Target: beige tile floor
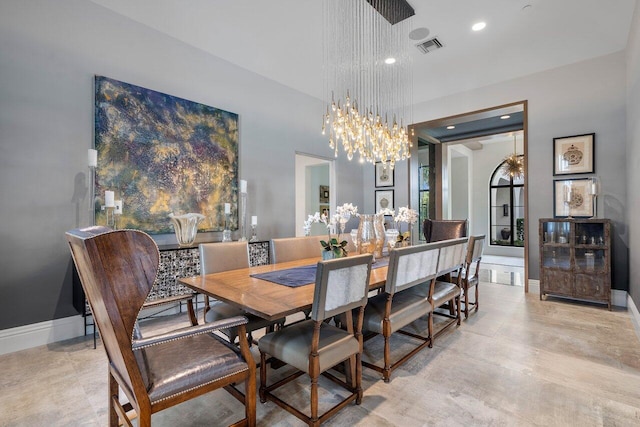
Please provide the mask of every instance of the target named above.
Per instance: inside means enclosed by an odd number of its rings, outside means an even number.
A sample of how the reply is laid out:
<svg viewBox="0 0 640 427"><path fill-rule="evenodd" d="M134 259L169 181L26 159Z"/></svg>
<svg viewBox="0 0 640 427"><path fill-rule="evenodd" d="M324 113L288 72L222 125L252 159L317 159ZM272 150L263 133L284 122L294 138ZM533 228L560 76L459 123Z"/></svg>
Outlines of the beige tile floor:
<svg viewBox="0 0 640 427"><path fill-rule="evenodd" d="M363 372L364 398L361 406L348 406L325 425L333 426L640 426L640 343L629 314L622 307L609 311L600 306L555 299L540 301L537 293L524 294L521 287L482 282L480 311L436 340L433 349L425 349L394 373L389 384L382 382L377 373L365 368ZM106 426L106 359L101 345L94 351L91 336L0 356L0 426ZM154 415L154 426L215 426L226 425L241 417L242 406L224 391L217 391ZM301 422L271 403L257 405L259 426L301 426ZM301 380L281 392L302 405L308 397L306 381ZM365 358L379 359L381 340L376 338L365 343ZM327 388L321 396L322 408L331 405L335 391L330 383L322 382ZM174 319L151 320L147 328L158 328L177 323ZM412 344L406 337L394 337L393 346L398 350Z"/></svg>

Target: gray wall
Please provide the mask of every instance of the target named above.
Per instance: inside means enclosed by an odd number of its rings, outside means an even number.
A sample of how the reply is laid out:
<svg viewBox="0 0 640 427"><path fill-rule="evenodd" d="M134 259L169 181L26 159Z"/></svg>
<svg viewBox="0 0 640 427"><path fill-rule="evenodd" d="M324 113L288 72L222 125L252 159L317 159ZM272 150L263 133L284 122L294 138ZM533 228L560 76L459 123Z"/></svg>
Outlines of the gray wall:
<svg viewBox="0 0 640 427"><path fill-rule="evenodd" d="M553 138L596 132L596 173L601 179L603 196L598 198L598 214L613 220L614 268L614 288L628 289L628 224L626 219L627 179L625 175L626 119L625 52L618 52L613 54L508 81L478 89L441 98L417 105L413 112L414 122L421 122L519 101L528 100L528 131L529 225L529 270L531 278L538 278L539 272L538 235L538 218L553 217L553 183L552 152ZM396 188L404 186L396 182Z"/></svg>
<svg viewBox="0 0 640 427"><path fill-rule="evenodd" d="M628 219L628 232L626 233L629 244L630 264L630 277L629 292L637 308L640 308L640 221L638 213L640 209L640 198L634 187L640 183L640 1L636 1L636 5L627 50L627 140L626 173L627 181L630 186L626 215Z"/></svg>
<svg viewBox="0 0 640 427"><path fill-rule="evenodd" d="M451 159L451 169L456 172L451 175L451 219L469 219L469 184L468 175L469 165L472 160L467 157L455 157Z"/></svg>
<svg viewBox="0 0 640 427"><path fill-rule="evenodd" d="M87 192L87 149L93 145L93 76L98 74L234 112L239 114L240 154L240 177L247 180L249 189L248 216L259 214L259 239L294 235L294 184L295 150L326 157L332 154L320 132L321 102L191 47L114 13L91 2L80 0L4 0L0 5L0 201L0 234L3 243L0 248L0 329L23 325L77 314L71 303L71 262L63 232L71 228L90 225ZM347 162L343 156L336 161L337 203L350 202L362 206L363 172L359 166ZM176 240L171 234L157 239L162 243ZM199 240L219 237L200 235Z"/></svg>

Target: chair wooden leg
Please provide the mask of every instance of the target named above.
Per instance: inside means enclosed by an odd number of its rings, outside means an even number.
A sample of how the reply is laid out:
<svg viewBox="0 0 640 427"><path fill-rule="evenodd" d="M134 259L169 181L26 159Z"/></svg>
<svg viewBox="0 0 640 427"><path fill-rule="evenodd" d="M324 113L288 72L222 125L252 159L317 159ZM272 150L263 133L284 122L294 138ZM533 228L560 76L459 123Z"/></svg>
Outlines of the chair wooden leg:
<svg viewBox="0 0 640 427"><path fill-rule="evenodd" d="M108 408L109 416L109 427L118 427L119 423L119 419L118 414L115 407L114 398L117 401L119 393L119 386L110 371L108 374L108 394L109 410Z"/></svg>
<svg viewBox="0 0 640 427"><path fill-rule="evenodd" d="M192 299L187 300L186 305L187 303L187 309L191 324L194 326L198 325L198 322L195 311L194 306L197 302L197 296L196 296Z"/></svg>
<svg viewBox="0 0 640 427"><path fill-rule="evenodd" d="M261 403L266 403L266 394L265 394L267 375L267 369L266 354L261 351L260 354L260 381L259 394Z"/></svg>
<svg viewBox="0 0 640 427"><path fill-rule="evenodd" d="M245 381L245 411L247 423L247 427L254 427L256 424L256 392L255 373L255 369L252 374L249 375Z"/></svg>
<svg viewBox="0 0 640 427"><path fill-rule="evenodd" d="M476 313L478 311L479 303L479 293L478 289L479 287L479 283L476 283L475 288L475 309Z"/></svg>
<svg viewBox="0 0 640 427"><path fill-rule="evenodd" d="M464 292L464 298L465 306L464 308L465 320L468 319L469 313L469 307L470 303L469 296L469 290L467 286L463 286Z"/></svg>
<svg viewBox="0 0 640 427"><path fill-rule="evenodd" d="M311 415L309 425L314 426L319 426L318 409L318 375L311 376Z"/></svg>
<svg viewBox="0 0 640 427"><path fill-rule="evenodd" d="M356 385L355 387L357 395L355 403L359 406L361 404L363 395L362 382L362 365L361 360L362 352L357 352L355 359Z"/></svg>
<svg viewBox="0 0 640 427"><path fill-rule="evenodd" d="M390 362L391 359L390 354L390 338L386 333L384 336L384 360L383 379L386 383L390 382L391 369Z"/></svg>
<svg viewBox="0 0 640 427"><path fill-rule="evenodd" d="M459 295L455 298L455 302L457 307L456 311L457 323L458 327L461 323L461 296Z"/></svg>
<svg viewBox="0 0 640 427"><path fill-rule="evenodd" d="M433 348L433 314L431 311L428 315L428 324L429 348Z"/></svg>

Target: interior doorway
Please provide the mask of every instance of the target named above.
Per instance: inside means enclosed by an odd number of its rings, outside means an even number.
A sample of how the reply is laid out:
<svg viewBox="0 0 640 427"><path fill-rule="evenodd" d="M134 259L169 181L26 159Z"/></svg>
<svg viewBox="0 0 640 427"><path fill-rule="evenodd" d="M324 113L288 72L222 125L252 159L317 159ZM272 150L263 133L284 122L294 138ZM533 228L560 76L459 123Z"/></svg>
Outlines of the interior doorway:
<svg viewBox="0 0 640 427"><path fill-rule="evenodd" d="M414 141L410 163L410 204L424 211L424 193L419 190L424 186L425 166L429 169L429 217L437 219L469 219L469 234L486 234L485 253L488 258L510 263L520 257L524 270L520 278L511 281L523 286L528 293L528 237L524 231L519 242L515 230L528 230L527 187L527 100L513 103L429 121L413 125ZM492 206L491 191L491 176L506 157L515 153L523 155L524 169L522 195L518 195L517 206L510 204L505 208L506 201L499 206ZM504 220L514 224L508 241L515 244L504 244L507 240L501 238ZM427 157L422 150L430 151L432 155ZM425 165L425 158L431 158L431 163ZM514 148L514 138L518 139L518 145Z"/></svg>
<svg viewBox="0 0 640 427"><path fill-rule="evenodd" d="M304 236L303 226L305 220L316 212L325 213L329 216L335 209L335 183L334 160L303 153L295 153L295 191L296 195L295 208L295 236ZM326 234L326 227L322 224L312 224L311 235Z"/></svg>

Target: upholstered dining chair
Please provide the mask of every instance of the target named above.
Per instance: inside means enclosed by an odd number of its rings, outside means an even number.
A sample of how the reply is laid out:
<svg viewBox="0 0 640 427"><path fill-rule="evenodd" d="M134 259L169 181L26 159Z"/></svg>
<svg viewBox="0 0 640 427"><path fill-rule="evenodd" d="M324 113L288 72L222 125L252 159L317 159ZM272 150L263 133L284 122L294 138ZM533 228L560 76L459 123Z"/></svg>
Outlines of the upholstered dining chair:
<svg viewBox="0 0 640 427"><path fill-rule="evenodd" d="M133 426L127 414L134 408L140 427L150 426L152 414L216 389L224 388L245 405L245 417L237 425L255 425L256 418L255 399L255 364L250 353L245 331L246 318L239 316L204 325L192 326L148 337L142 337L137 326L137 317L153 284L159 266L159 251L154 241L145 233L135 230L111 230L105 227L69 230L66 237L83 287L105 347L109 364L108 371L109 426L115 427L121 424ZM239 347L234 346L211 332L237 327L239 338ZM119 389L125 394L130 403L122 405L119 400ZM234 386L238 383L244 383L245 395Z"/></svg>
<svg viewBox="0 0 640 427"><path fill-rule="evenodd" d="M465 319L469 317L470 305L477 312L478 308L479 294L479 271L484 247L485 235L478 235L469 237L466 259L464 267L461 271L460 285L462 290L462 302L464 309ZM475 288L475 297L474 302L470 301L469 289Z"/></svg>
<svg viewBox="0 0 640 427"><path fill-rule="evenodd" d="M318 262L311 318L263 336L258 343L261 357L260 370L260 399L263 403L269 400L296 416L311 426L318 426L355 399L356 405L361 403L363 393L361 383L362 322L364 309L367 299L372 258L371 254L366 254ZM310 376L311 382L310 416L275 395L273 391L306 373ZM350 392L343 400L323 414L318 414L319 388L318 380L321 374L327 377ZM267 385L267 359L268 355L297 369L287 377L271 385ZM327 372L328 369L348 360L349 364L345 381ZM324 321L340 315L344 315L343 324L347 326L346 330ZM352 310L357 312L355 323L352 318Z"/></svg>
<svg viewBox="0 0 640 427"><path fill-rule="evenodd" d="M460 272L463 267L466 256L468 239L466 237L457 239L450 239L440 242L441 245L436 278L429 290L429 299L434 309L434 315L438 315L446 317L450 319L448 322L444 322L440 328L432 334L432 341L447 329L454 324L460 325L461 321L461 305L460 298L461 294L460 281ZM448 311L436 310L445 304L448 304Z"/></svg>
<svg viewBox="0 0 640 427"><path fill-rule="evenodd" d="M245 268L249 268L248 242L233 242L203 243L199 244L200 264L200 274L203 275ZM205 296L205 303L204 316L205 322L214 322L223 319L236 316L244 316L249 320L245 327L249 335L249 344L253 342L252 332L265 328L272 328L276 325L284 325L284 319L269 321L244 311L222 301L210 301L209 297ZM236 328L221 330L233 343L239 334Z"/></svg>
<svg viewBox="0 0 640 427"><path fill-rule="evenodd" d="M415 293L413 288L424 283L430 284L435 278L437 271L439 248L438 244L425 244L407 247L391 249L389 263L384 292L370 298L365 310L363 325L363 334L381 334L384 338L384 348L383 352L384 366L381 367L373 363L363 361L363 365L382 373L385 382L389 382L393 371L426 346L431 344L432 313L433 308L426 294ZM392 363L391 358L390 338L392 334L397 332L422 341L419 345ZM428 335L424 336L400 329L424 316L429 316Z"/></svg>
<svg viewBox="0 0 640 427"><path fill-rule="evenodd" d="M313 258L321 256L322 247L320 243L321 240L327 240L327 235L320 235L318 236L309 236L271 239L270 243L271 247L271 255L272 263L278 263L291 261L308 258Z"/></svg>
<svg viewBox="0 0 640 427"><path fill-rule="evenodd" d="M423 223L423 233L427 243L459 238L467 236L468 220L438 220L426 219Z"/></svg>

